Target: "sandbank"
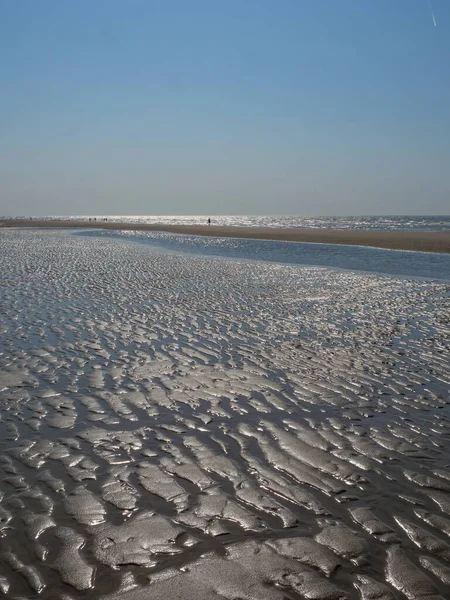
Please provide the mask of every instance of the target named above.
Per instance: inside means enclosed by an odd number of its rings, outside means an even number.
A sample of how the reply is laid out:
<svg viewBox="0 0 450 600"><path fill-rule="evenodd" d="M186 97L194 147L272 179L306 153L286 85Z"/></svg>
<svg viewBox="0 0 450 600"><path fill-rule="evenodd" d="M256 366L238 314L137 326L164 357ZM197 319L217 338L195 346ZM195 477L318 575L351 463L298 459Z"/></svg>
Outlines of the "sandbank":
<svg viewBox="0 0 450 600"><path fill-rule="evenodd" d="M156 231L187 235L225 237L301 242L368 246L389 249L444 253L450 253L450 230L432 232L428 231L385 231L363 230L320 229L306 228L282 228L203 225L178 225L134 223L115 221L55 220L34 219L3 219L0 223L0 227L91 228L99 229Z"/></svg>

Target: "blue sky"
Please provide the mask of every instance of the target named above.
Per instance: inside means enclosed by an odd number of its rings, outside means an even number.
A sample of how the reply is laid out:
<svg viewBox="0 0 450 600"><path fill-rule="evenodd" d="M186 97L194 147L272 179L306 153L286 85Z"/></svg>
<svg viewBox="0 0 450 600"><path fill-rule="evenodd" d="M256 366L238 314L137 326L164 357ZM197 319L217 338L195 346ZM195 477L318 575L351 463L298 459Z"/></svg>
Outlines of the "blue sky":
<svg viewBox="0 0 450 600"><path fill-rule="evenodd" d="M160 0L0 0L0 214L313 214L450 214L450 1L433 0L437 27L433 25L430 0Z"/></svg>

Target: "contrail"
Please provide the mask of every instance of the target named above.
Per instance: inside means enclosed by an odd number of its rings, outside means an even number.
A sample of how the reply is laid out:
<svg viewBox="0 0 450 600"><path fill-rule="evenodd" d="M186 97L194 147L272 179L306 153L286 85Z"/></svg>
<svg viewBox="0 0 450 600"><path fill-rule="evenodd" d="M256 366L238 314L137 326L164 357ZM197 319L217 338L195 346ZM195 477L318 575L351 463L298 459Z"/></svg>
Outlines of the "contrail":
<svg viewBox="0 0 450 600"><path fill-rule="evenodd" d="M430 6L432 18L434 26L435 27L437 26L435 17L433 8L432 1L430 0Z"/></svg>

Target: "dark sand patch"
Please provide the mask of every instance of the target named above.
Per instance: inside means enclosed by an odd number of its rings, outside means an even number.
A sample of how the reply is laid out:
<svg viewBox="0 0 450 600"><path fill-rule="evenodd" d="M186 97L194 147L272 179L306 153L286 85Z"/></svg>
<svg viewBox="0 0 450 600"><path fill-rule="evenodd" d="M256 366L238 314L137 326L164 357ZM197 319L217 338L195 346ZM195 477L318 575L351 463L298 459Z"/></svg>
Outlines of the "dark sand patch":
<svg viewBox="0 0 450 600"><path fill-rule="evenodd" d="M267 240L368 246L389 249L444 253L450 253L450 231L385 231L363 230L315 229L301 228L272 228L227 226L175 225L93 221L41 220L37 218L32 220L18 219L4 219L0 225L7 227L92 228L97 229L158 231L188 235L241 238Z"/></svg>

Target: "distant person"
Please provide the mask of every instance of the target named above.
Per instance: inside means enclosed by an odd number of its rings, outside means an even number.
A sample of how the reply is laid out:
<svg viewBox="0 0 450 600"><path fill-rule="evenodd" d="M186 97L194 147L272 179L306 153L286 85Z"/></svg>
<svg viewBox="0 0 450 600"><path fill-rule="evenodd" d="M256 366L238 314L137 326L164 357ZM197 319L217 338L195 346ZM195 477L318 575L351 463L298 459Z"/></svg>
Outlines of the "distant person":
<svg viewBox="0 0 450 600"><path fill-rule="evenodd" d="M211 220L209 217L207 222L209 226L211 224Z"/></svg>

